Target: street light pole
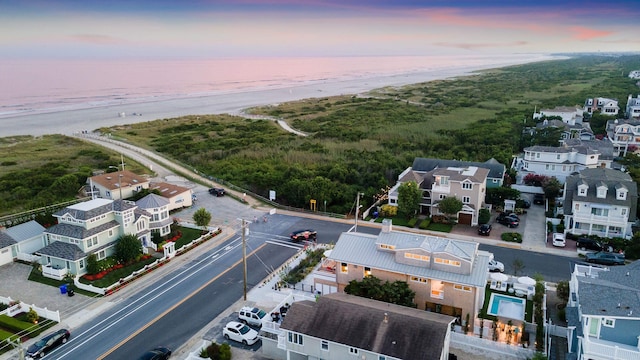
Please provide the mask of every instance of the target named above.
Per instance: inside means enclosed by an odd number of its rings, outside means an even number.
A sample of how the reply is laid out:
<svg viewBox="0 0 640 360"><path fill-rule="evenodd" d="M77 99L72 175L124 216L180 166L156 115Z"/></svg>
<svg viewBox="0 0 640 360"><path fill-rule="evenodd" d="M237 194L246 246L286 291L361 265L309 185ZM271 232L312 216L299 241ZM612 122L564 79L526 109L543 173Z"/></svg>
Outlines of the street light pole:
<svg viewBox="0 0 640 360"><path fill-rule="evenodd" d="M246 241L245 234L246 230L245 225L246 227L246 222L243 218L242 221L241 225L242 237L242 243L243 265L243 272L244 294L244 301L248 300L247 299L247 271L246 250Z"/></svg>
<svg viewBox="0 0 640 360"><path fill-rule="evenodd" d="M359 200L362 193L358 192L357 195L356 205L355 216L355 221L354 232L357 232L358 219L359 215L359 209L360 207Z"/></svg>

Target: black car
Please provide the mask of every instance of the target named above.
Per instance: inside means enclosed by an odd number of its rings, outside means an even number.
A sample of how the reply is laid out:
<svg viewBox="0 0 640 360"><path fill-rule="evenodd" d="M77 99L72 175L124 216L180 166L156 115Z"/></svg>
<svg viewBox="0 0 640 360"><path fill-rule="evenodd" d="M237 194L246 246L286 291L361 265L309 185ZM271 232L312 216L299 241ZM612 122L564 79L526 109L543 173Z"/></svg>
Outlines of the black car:
<svg viewBox="0 0 640 360"><path fill-rule="evenodd" d="M533 204L538 204L543 205L545 201L544 196L543 194L534 194Z"/></svg>
<svg viewBox="0 0 640 360"><path fill-rule="evenodd" d="M625 265L625 260L623 255L615 253L603 252L597 252L595 253L587 253L585 257L587 262L592 263L604 265Z"/></svg>
<svg viewBox="0 0 640 360"><path fill-rule="evenodd" d="M165 347L158 347L146 352L143 355L137 359L140 360L168 360L171 354L171 350Z"/></svg>
<svg viewBox="0 0 640 360"><path fill-rule="evenodd" d="M291 233L290 236L291 240L295 242L299 242L305 240L315 240L317 237L317 232L314 230L307 229L305 230L298 230Z"/></svg>
<svg viewBox="0 0 640 360"><path fill-rule="evenodd" d="M516 207L528 209L531 205L531 202L527 199L521 198L516 200Z"/></svg>
<svg viewBox="0 0 640 360"><path fill-rule="evenodd" d="M478 234L480 235L489 236L492 228L490 224L482 224L478 229Z"/></svg>
<svg viewBox="0 0 640 360"><path fill-rule="evenodd" d="M587 250L602 251L603 247L601 243L596 240L589 238L579 238L576 242L576 247L579 249L584 250L582 251Z"/></svg>
<svg viewBox="0 0 640 360"><path fill-rule="evenodd" d="M62 329L47 335L28 348L26 355L31 358L40 358L45 356L49 352L59 346L67 342L70 337L70 332L66 329Z"/></svg>
<svg viewBox="0 0 640 360"><path fill-rule="evenodd" d="M519 220L517 217L503 213L502 213L497 217L496 221L499 223L511 228L516 228L519 224Z"/></svg>
<svg viewBox="0 0 640 360"><path fill-rule="evenodd" d="M216 195L214 196L220 197L225 195L225 190L222 188L211 188L208 190L211 195Z"/></svg>

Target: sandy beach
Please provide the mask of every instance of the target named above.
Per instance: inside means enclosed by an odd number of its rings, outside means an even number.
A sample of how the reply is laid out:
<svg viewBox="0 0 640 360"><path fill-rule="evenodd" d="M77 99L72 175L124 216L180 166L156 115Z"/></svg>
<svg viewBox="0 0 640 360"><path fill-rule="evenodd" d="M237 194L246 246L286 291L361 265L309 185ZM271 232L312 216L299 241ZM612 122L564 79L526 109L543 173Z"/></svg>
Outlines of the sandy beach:
<svg viewBox="0 0 640 360"><path fill-rule="evenodd" d="M416 72L384 76L375 76L346 80L332 80L320 81L303 85L278 88L268 88L222 92L209 95L158 100L135 103L126 103L42 113L27 113L16 115L10 115L0 118L0 137L20 135L29 135L38 136L50 134L62 134L69 135L87 130L91 131L99 128L190 115L219 114L239 114L242 109L255 106L275 104L302 99L351 94L358 94L375 89L390 86L401 86L467 75L479 70L540 61L551 60L560 58L546 55L533 55L518 60L510 59L490 64Z"/></svg>

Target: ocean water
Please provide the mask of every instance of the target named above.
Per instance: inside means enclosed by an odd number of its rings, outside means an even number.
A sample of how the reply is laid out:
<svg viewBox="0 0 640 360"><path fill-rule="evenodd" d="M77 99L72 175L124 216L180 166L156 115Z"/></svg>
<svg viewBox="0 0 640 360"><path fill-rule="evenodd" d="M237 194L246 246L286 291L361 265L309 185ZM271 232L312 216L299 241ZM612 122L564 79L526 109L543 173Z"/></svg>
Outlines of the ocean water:
<svg viewBox="0 0 640 360"><path fill-rule="evenodd" d="M69 110L109 105L201 96L258 89L281 88L324 81L343 80L463 68L491 67L514 63L535 61L541 55L521 54L520 55L428 56L274 58L235 58L200 60L38 60L16 61L0 60L0 117L9 117L22 114Z"/></svg>

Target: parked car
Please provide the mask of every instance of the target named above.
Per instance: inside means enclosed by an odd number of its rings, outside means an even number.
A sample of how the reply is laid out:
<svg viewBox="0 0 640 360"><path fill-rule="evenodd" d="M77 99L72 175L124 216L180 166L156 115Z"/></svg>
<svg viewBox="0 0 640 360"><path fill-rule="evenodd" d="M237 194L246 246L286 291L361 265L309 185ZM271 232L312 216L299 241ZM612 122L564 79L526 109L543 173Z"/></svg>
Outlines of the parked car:
<svg viewBox="0 0 640 360"><path fill-rule="evenodd" d="M262 327L263 318L264 320L267 314L265 311L255 307L243 307L239 312L239 318L242 323L258 327Z"/></svg>
<svg viewBox="0 0 640 360"><path fill-rule="evenodd" d="M224 338L228 340L232 340L243 343L245 345L251 345L255 344L258 340L258 332L252 329L248 326L238 322L232 321L227 323L223 330L223 334Z"/></svg>
<svg viewBox="0 0 640 360"><path fill-rule="evenodd" d="M222 188L211 188L208 190L211 195L216 195L214 196L220 197L225 195L225 190Z"/></svg>
<svg viewBox="0 0 640 360"><path fill-rule="evenodd" d="M317 232L314 230L308 229L304 229L306 230L297 230L291 233L290 236L291 240L295 242L299 242L303 240L313 240L317 239Z"/></svg>
<svg viewBox="0 0 640 360"><path fill-rule="evenodd" d="M27 349L26 356L30 359L41 358L43 357L52 350L61 345L66 343L70 337L70 332L66 329L61 329L53 333L47 335L43 337L38 341L32 345Z"/></svg>
<svg viewBox="0 0 640 360"><path fill-rule="evenodd" d="M491 231L492 227L490 224L482 224L478 229L478 234L481 235L485 236L489 236Z"/></svg>
<svg viewBox="0 0 640 360"><path fill-rule="evenodd" d="M490 273L491 272L504 272L504 264L500 262L493 259L491 259L488 265Z"/></svg>
<svg viewBox="0 0 640 360"><path fill-rule="evenodd" d="M172 352L169 348L163 347L158 347L144 353L141 357L138 358L138 360L167 360L171 356Z"/></svg>
<svg viewBox="0 0 640 360"><path fill-rule="evenodd" d="M625 265L625 260L623 255L617 253L613 253L605 252L600 251L600 252L591 253L587 253L585 257L587 262L592 263L604 265Z"/></svg>
<svg viewBox="0 0 640 360"><path fill-rule="evenodd" d="M531 205L531 203L528 199L522 198L520 198L516 200L516 207L528 209Z"/></svg>
<svg viewBox="0 0 640 360"><path fill-rule="evenodd" d="M552 245L556 247L564 247L566 246L565 235L562 233L554 233L553 236L552 241Z"/></svg>
<svg viewBox="0 0 640 360"><path fill-rule="evenodd" d="M603 247L601 243L596 240L589 238L579 238L576 242L577 249L586 250L602 251Z"/></svg>
<svg viewBox="0 0 640 360"><path fill-rule="evenodd" d="M516 217L502 213L497 217L496 222L497 220L497 222L506 226L510 228L514 228L518 226L519 224L519 219Z"/></svg>
<svg viewBox="0 0 640 360"><path fill-rule="evenodd" d="M544 195L542 194L534 194L533 204L538 204L543 205L545 201Z"/></svg>

